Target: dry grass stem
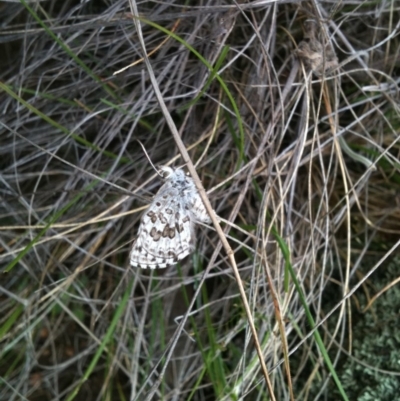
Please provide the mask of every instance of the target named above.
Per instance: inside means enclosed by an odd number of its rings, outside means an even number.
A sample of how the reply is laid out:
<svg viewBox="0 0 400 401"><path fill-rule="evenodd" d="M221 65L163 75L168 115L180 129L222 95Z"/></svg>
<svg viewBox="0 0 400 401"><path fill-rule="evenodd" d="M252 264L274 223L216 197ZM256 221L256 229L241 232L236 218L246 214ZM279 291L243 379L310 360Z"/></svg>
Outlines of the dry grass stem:
<svg viewBox="0 0 400 401"><path fill-rule="evenodd" d="M394 399L390 392L397 372L391 361L399 359L391 330L398 295L400 194L399 7L396 2L262 1L224 3L140 2L125 0L86 2L22 1L0 3L0 167L0 296L2 308L0 319L0 400L227 400L307 400ZM213 220L212 227L198 224L195 252L173 267L153 271L129 268L129 253L141 216L161 183L138 143L142 143L154 165L186 165ZM364 351L382 347L383 338L391 358L381 361L379 352Z"/></svg>

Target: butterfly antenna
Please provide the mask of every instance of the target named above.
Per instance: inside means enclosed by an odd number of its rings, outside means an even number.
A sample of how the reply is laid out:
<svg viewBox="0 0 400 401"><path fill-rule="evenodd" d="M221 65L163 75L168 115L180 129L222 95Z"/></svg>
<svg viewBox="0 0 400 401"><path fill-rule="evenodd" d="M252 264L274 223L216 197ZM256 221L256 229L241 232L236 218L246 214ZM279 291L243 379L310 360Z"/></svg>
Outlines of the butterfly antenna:
<svg viewBox="0 0 400 401"><path fill-rule="evenodd" d="M141 146L144 152L146 157L150 163L153 168L159 176L163 178L163 177L158 170L154 165L151 160L144 146L140 140L136 139L137 141Z"/></svg>

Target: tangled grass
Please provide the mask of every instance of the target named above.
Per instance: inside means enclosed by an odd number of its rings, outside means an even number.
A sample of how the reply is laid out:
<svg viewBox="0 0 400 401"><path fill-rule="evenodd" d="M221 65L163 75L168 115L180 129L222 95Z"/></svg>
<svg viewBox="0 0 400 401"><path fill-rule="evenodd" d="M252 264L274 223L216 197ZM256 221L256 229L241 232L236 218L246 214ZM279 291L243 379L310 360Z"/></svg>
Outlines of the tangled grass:
<svg viewBox="0 0 400 401"><path fill-rule="evenodd" d="M352 308L358 306L357 290L375 294L373 278L397 250L399 234L399 37L399 7L396 2L338 1L314 2L282 1L239 3L212 2L188 6L177 2L91 1L22 1L1 4L0 150L1 158L0 248L2 313L0 319L0 400L289 400L348 399L349 390L342 385L340 367L352 354ZM160 184L137 141L141 141L155 164L182 164L167 118L171 117L202 181L230 245L252 315L271 386L266 386L233 269L212 226L199 228L196 252L173 269L149 271L129 268L127 257L143 211ZM163 111L156 96L157 87L167 108Z"/></svg>

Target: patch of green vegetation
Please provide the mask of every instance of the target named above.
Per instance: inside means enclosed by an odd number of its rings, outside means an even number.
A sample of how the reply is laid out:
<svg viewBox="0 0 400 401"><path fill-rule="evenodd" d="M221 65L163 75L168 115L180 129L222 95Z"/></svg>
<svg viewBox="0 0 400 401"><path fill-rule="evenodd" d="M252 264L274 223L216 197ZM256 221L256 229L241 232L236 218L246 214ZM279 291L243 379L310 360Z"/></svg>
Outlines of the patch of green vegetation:
<svg viewBox="0 0 400 401"><path fill-rule="evenodd" d="M348 357L341 370L342 383L351 400L364 401L392 401L399 398L400 390L400 332L399 328L400 314L400 284L387 289L364 314L360 315L352 329L353 336L352 349L352 356ZM400 271L400 258L395 258L391 263L382 266L366 284L374 286L370 293L377 293L391 282L398 279ZM361 305L365 307L368 301L364 292L360 292L358 298Z"/></svg>

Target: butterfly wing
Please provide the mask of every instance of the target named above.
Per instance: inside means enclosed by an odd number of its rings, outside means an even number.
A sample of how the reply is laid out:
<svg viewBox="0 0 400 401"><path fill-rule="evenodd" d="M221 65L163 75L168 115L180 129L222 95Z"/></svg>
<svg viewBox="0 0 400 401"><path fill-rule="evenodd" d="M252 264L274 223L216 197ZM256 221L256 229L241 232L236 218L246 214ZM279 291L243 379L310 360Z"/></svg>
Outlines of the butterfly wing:
<svg viewBox="0 0 400 401"><path fill-rule="evenodd" d="M153 202L147 211L143 214L138 232L138 236L133 245L130 256L130 264L135 267L148 268L164 268L175 264L193 251L194 224L184 198L179 197L179 191L175 188L163 186L157 194Z"/></svg>
<svg viewBox="0 0 400 401"><path fill-rule="evenodd" d="M190 204L190 212L194 221L196 221L206 223L211 223L211 219L198 192L196 191L188 200L188 204Z"/></svg>

